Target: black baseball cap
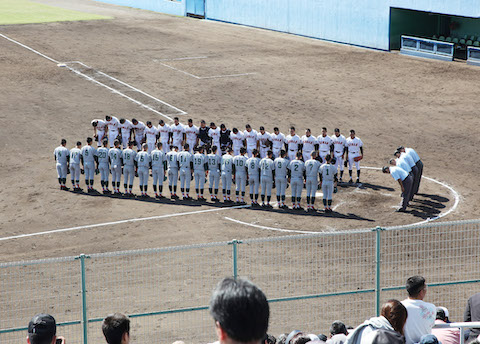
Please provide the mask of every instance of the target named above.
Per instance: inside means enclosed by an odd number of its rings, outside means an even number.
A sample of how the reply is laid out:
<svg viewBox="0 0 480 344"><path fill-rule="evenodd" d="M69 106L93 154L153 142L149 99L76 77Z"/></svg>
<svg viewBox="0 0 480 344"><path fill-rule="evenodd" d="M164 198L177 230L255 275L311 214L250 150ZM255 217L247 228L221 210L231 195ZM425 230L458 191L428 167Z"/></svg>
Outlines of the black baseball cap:
<svg viewBox="0 0 480 344"><path fill-rule="evenodd" d="M335 132L340 132L339 128L335 128L334 131Z"/></svg>
<svg viewBox="0 0 480 344"><path fill-rule="evenodd" d="M40 344L50 344L53 338L56 334L56 322L52 315L46 314L36 314L30 321L28 325L28 334L31 343Z"/></svg>
<svg viewBox="0 0 480 344"><path fill-rule="evenodd" d="M400 146L396 149L399 151L405 148L403 147L405 146Z"/></svg>

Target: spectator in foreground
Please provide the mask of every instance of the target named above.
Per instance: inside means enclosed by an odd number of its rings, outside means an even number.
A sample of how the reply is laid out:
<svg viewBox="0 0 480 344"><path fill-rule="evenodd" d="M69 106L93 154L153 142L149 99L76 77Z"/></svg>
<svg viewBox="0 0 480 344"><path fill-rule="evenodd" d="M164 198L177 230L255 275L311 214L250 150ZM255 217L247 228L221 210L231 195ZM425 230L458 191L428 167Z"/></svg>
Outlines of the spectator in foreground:
<svg viewBox="0 0 480 344"><path fill-rule="evenodd" d="M440 342L439 341L435 335L431 334L426 334L428 335L423 335L420 340L419 344L442 344L444 343Z"/></svg>
<svg viewBox="0 0 480 344"><path fill-rule="evenodd" d="M107 316L103 321L102 326L102 330L106 340L107 344L128 344L130 340L130 321L128 317L123 314L119 313L115 313Z"/></svg>
<svg viewBox="0 0 480 344"><path fill-rule="evenodd" d="M56 322L52 315L46 314L36 314L30 321L28 325L28 329L27 344L55 344L56 340L59 339L65 344L65 338L61 336L56 337Z"/></svg>
<svg viewBox="0 0 480 344"><path fill-rule="evenodd" d="M476 293L468 299L468 300L464 315L464 322L475 322L480 321L480 293ZM480 328L474 328L470 330L470 334L466 342L466 343L470 343L476 339L480 334Z"/></svg>
<svg viewBox="0 0 480 344"><path fill-rule="evenodd" d="M432 334L443 344L460 344L460 330L457 328L432 328ZM448 320L448 310L443 307L437 307L436 312L436 317L435 324L446 324Z"/></svg>
<svg viewBox="0 0 480 344"><path fill-rule="evenodd" d="M343 344L346 342L347 336L348 334L347 329L344 323L338 320L332 323L329 330L330 334L330 339L325 342L328 344Z"/></svg>
<svg viewBox="0 0 480 344"><path fill-rule="evenodd" d="M239 343L260 344L265 337L268 328L269 314L269 306L266 298L263 292L250 282L239 278L224 278L217 286L213 292L210 303L210 312L215 322L217 336L220 344L224 344Z"/></svg>
<svg viewBox="0 0 480 344"><path fill-rule="evenodd" d="M423 301L427 292L427 287L425 280L422 276L412 276L407 279L406 285L406 289L408 293L408 298L401 302L406 308L408 312L408 318L404 328L406 344L418 343L423 335L431 334L432 328L434 326L436 314L436 309L435 305Z"/></svg>
<svg viewBox="0 0 480 344"><path fill-rule="evenodd" d="M380 317L374 317L366 321L351 332L347 337L346 344L400 344L405 343L405 339L403 335L403 331L407 318L407 310L399 300L388 300L382 307Z"/></svg>

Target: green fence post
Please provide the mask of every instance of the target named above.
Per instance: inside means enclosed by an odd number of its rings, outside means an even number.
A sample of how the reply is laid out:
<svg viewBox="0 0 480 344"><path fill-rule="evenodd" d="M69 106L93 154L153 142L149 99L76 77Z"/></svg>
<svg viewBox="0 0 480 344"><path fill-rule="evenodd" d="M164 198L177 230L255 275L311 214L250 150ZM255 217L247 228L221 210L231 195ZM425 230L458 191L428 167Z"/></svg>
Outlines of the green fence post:
<svg viewBox="0 0 480 344"><path fill-rule="evenodd" d="M378 225L375 229L376 235L376 266L375 271L376 269L375 286L375 298L376 317L380 316L381 304L380 305L381 295L381 288L380 284L381 274L381 230L385 230L379 226Z"/></svg>
<svg viewBox="0 0 480 344"><path fill-rule="evenodd" d="M231 245L233 245L233 275L234 279L237 279L238 273L238 244L243 243L239 240L235 239L228 243Z"/></svg>
<svg viewBox="0 0 480 344"><path fill-rule="evenodd" d="M87 312L86 289L86 276L85 259L89 257L84 254L82 254L76 259L80 259L81 267L81 281L82 303L82 317L83 339L83 344L88 344L88 329Z"/></svg>

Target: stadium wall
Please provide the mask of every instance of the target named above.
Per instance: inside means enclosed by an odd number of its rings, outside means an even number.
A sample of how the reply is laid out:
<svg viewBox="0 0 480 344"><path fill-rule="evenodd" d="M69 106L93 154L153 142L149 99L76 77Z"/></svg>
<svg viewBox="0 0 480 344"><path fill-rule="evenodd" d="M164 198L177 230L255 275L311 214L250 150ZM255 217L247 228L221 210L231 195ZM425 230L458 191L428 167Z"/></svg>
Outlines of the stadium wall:
<svg viewBox="0 0 480 344"><path fill-rule="evenodd" d="M448 0L368 0L361 1L347 0L270 0L266 1L250 0L204 0L205 8L205 18L302 35L317 38L383 50L390 50L390 20L391 8L397 8L441 14L476 18L480 17L480 9L477 5L477 0L452 1ZM187 8L192 4L203 0L101 0L100 1L109 3L128 6L177 15L187 15Z"/></svg>

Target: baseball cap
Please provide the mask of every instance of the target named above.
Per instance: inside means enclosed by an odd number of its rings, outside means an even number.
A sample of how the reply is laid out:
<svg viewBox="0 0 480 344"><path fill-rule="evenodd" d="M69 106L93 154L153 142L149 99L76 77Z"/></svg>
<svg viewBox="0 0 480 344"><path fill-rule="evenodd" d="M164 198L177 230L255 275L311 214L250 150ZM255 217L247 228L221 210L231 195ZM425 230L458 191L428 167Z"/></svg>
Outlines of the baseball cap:
<svg viewBox="0 0 480 344"><path fill-rule="evenodd" d="M400 146L396 149L399 151L402 149L404 149L404 146Z"/></svg>
<svg viewBox="0 0 480 344"><path fill-rule="evenodd" d="M56 322L52 315L42 313L34 316L30 321L28 325L28 334L30 341L34 343L49 344L56 333Z"/></svg>
<svg viewBox="0 0 480 344"><path fill-rule="evenodd" d="M335 132L340 132L339 128L335 128L334 131Z"/></svg>
<svg viewBox="0 0 480 344"><path fill-rule="evenodd" d="M437 307L436 309L437 313L437 315L439 311L443 311L444 315L444 316L448 318L449 316L449 312L447 308L445 307Z"/></svg>
<svg viewBox="0 0 480 344"><path fill-rule="evenodd" d="M427 334L427 335L422 336L420 341L419 344L441 344L441 343L437 338L437 337L431 334Z"/></svg>
<svg viewBox="0 0 480 344"><path fill-rule="evenodd" d="M401 153L399 150L397 150L392 154L395 156L397 155L395 154Z"/></svg>

